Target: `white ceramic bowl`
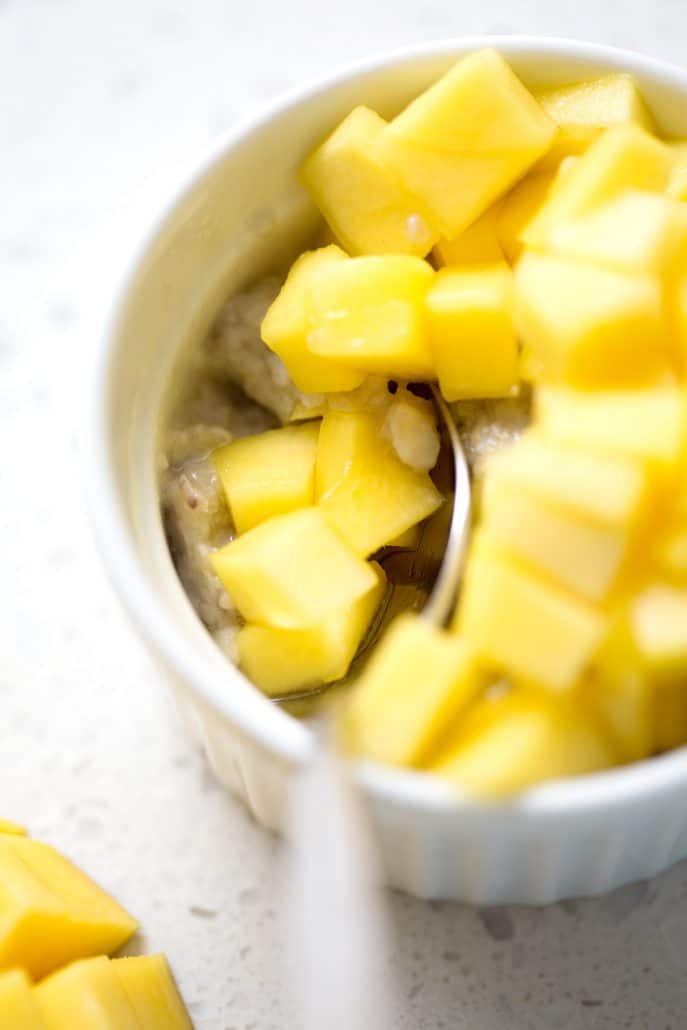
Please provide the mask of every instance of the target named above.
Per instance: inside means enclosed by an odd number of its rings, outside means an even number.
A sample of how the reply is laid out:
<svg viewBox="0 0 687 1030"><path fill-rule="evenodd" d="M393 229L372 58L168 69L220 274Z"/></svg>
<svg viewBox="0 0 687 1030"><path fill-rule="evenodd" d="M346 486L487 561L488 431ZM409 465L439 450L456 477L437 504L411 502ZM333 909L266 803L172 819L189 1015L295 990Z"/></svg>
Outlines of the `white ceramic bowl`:
<svg viewBox="0 0 687 1030"><path fill-rule="evenodd" d="M197 618L177 578L166 546L156 492L156 437L172 367L181 349L200 339L230 291L255 275L289 234L290 242L313 215L294 179L294 170L308 150L356 104L365 103L389 116L446 70L459 55L489 45L499 49L529 85L573 81L616 70L633 72L664 134L687 136L687 72L629 53L572 41L530 38L467 38L380 55L282 100L220 142L182 183L132 259L110 316L99 356L88 435L90 496L98 538L112 577L136 625L166 666L180 705L218 778L268 827L280 828L288 784L295 770L308 759L312 741L308 730L268 701L223 657ZM510 902L542 903L568 896L597 893L656 873L687 854L687 748L656 759L595 775L546 784L509 802L487 805L457 799L440 781L423 775L363 764L354 771L369 801L390 884L420 896L462 899L483 904Z"/></svg>

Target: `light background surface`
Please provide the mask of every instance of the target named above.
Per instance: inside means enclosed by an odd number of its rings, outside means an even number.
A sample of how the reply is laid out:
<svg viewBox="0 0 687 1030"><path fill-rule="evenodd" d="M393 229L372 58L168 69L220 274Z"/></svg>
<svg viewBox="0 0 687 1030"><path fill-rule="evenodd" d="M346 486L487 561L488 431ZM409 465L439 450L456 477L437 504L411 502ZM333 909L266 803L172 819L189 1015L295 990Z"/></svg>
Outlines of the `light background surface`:
<svg viewBox="0 0 687 1030"><path fill-rule="evenodd" d="M119 256L110 235L114 222L136 236L140 196L150 196L180 158L206 145L249 111L303 80L379 48L457 34L528 32L573 36L631 47L678 62L685 59L685 0L551 0L478 0L354 0L333 4L313 0L171 3L145 0L0 0L0 727L0 814L28 823L33 833L64 849L127 904L146 928L139 946L166 951L201 1030L291 1030L278 981L280 947L273 932L281 903L274 879L282 861L278 848L213 781L169 706L163 682L115 603L94 552L84 511L77 446L87 379L84 369ZM687 1026L687 866L597 900L533 909L480 911L453 904L424 904L397 895L391 900L398 931L395 955L405 995L403 1027L490 1030L622 1027L679 1030Z"/></svg>

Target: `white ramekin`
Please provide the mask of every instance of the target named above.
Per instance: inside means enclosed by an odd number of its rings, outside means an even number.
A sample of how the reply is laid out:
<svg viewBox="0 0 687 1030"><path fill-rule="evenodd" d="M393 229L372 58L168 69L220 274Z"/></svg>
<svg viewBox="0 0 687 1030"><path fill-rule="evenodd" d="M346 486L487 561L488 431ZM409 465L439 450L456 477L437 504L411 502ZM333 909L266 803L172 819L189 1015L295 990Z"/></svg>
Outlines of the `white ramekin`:
<svg viewBox="0 0 687 1030"><path fill-rule="evenodd" d="M388 116L442 73L460 54L486 46L498 47L528 84L574 81L617 69L634 73L664 134L687 135L687 72L635 54L574 41L516 37L465 38L380 55L279 101L222 140L184 179L131 260L109 317L98 358L87 437L88 488L98 540L110 573L134 621L166 667L180 707L203 746L215 774L267 827L280 828L288 784L295 770L308 759L312 743L309 730L265 699L219 652L197 618L175 574L165 542L156 492L156 434L173 363L181 348L200 338L230 290L255 274L282 239L287 222L299 227L309 215L292 173L307 150L355 104L366 103ZM597 893L656 873L687 854L687 749L601 774L547 784L505 803L487 804L460 800L440 780L363 763L355 769L377 828L389 884L420 896L462 899L483 904L513 902L540 903L571 896Z"/></svg>

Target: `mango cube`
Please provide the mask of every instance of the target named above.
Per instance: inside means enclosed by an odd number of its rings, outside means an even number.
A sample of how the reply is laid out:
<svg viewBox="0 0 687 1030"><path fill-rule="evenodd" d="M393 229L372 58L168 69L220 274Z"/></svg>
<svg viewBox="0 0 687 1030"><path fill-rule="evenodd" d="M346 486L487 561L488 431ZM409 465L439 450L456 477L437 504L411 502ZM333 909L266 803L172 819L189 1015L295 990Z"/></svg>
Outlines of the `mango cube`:
<svg viewBox="0 0 687 1030"><path fill-rule="evenodd" d="M236 639L239 664L248 677L270 696L280 696L338 680L344 677L381 603L385 591L386 581L382 568L372 563L379 578L376 586L343 610L330 612L325 620L313 626L299 629L285 629L248 624L239 630Z"/></svg>
<svg viewBox="0 0 687 1030"><path fill-rule="evenodd" d="M607 129L564 175L559 176L546 202L522 233L522 242L528 246L545 247L549 246L551 229L558 223L571 220L590 213L597 207L617 197L629 189L634 189L662 193L667 185L673 159L668 147L644 130L633 124Z"/></svg>
<svg viewBox="0 0 687 1030"><path fill-rule="evenodd" d="M384 763L416 765L425 760L442 735L470 704L484 685L469 651L463 642L434 626L421 616L407 613L396 618L379 644L354 688L346 715L346 729L350 745L359 754Z"/></svg>
<svg viewBox="0 0 687 1030"><path fill-rule="evenodd" d="M634 601L631 607L631 623L635 642L642 660L651 671L666 676L683 676L687 668L687 590L660 583L654 583L646 588Z"/></svg>
<svg viewBox="0 0 687 1030"><path fill-rule="evenodd" d="M615 125L636 124L652 132L653 124L635 80L631 75L614 73L594 80L544 90L534 95L543 109L560 128L553 147L542 160L542 165L551 166L567 156L582 153L606 128Z"/></svg>
<svg viewBox="0 0 687 1030"><path fill-rule="evenodd" d="M136 1014L107 957L101 956L75 962L49 976L33 989L36 1001L48 1030L140 1030L141 1026Z"/></svg>
<svg viewBox="0 0 687 1030"><path fill-rule="evenodd" d="M311 281L321 270L345 261L346 255L338 246L332 245L302 254L291 268L285 282L276 298L266 313L261 326L261 335L266 345L281 358L296 386L305 393L313 393L351 390L359 386L364 378L363 374L311 353L306 344L307 327L306 310L306 298Z"/></svg>
<svg viewBox="0 0 687 1030"><path fill-rule="evenodd" d="M129 939L137 928L136 922L112 899L66 859L47 845L25 837L8 835L0 837L0 968L21 966L37 979L70 961L89 955L115 951Z"/></svg>
<svg viewBox="0 0 687 1030"><path fill-rule="evenodd" d="M300 425L288 426L232 441L214 452L213 459L238 533L243 533L271 517L312 505L314 501L314 474L319 422L310 422Z"/></svg>
<svg viewBox="0 0 687 1030"><path fill-rule="evenodd" d="M8 1030L47 1030L34 997L31 982L23 970L15 969L0 974L0 1025Z"/></svg>
<svg viewBox="0 0 687 1030"><path fill-rule="evenodd" d="M495 220L498 243L509 262L513 265L522 252L521 238L527 227L545 202L556 178L555 172L531 172L518 183L513 188L496 206Z"/></svg>
<svg viewBox="0 0 687 1030"><path fill-rule="evenodd" d="M216 551L211 556L212 565L241 614L249 621L286 629L295 629L314 625L323 620L332 612L346 608L375 588L378 582L376 573L366 562L356 555L331 526L324 513L319 508L311 507L272 518Z"/></svg>
<svg viewBox="0 0 687 1030"><path fill-rule="evenodd" d="M662 286L659 279L651 275L617 271L527 251L521 258L515 271L515 321L528 355L528 370L538 382L562 382L585 388L653 384L670 372L673 361L664 311Z"/></svg>
<svg viewBox="0 0 687 1030"><path fill-rule="evenodd" d="M577 684L603 638L606 627L605 616L594 607L533 573L507 556L483 532L479 532L473 541L455 623L458 632L479 657L515 680L557 693L568 692Z"/></svg>
<svg viewBox="0 0 687 1030"><path fill-rule="evenodd" d="M382 433L381 423L375 416L358 413L330 412L324 417L319 439L316 467L316 491L319 509L356 554L363 556L369 555L436 511L444 500L427 473L410 467L399 459L391 443Z"/></svg>
<svg viewBox="0 0 687 1030"><path fill-rule="evenodd" d="M420 200L429 219L447 239L452 239L478 218L496 198L513 185L550 146L555 134L555 126L498 53L488 48L464 57L437 82L417 98L383 130L376 154Z"/></svg>
<svg viewBox="0 0 687 1030"><path fill-rule="evenodd" d="M178 990L166 959L162 954L156 955L127 957L111 961L110 968L115 975L134 1012L140 1027L146 1030L192 1030L192 1024Z"/></svg>
<svg viewBox="0 0 687 1030"><path fill-rule="evenodd" d="M401 255L356 257L333 264L322 270L308 294L307 311L308 326L307 347L315 355L361 371L410 378L433 378L433 371L427 348L423 317L424 298L434 274L430 266L420 258Z"/></svg>
<svg viewBox="0 0 687 1030"><path fill-rule="evenodd" d="M438 242L434 250L434 256L439 266L460 267L470 267L495 264L504 260L504 253L497 233L496 210L493 206L461 233L451 240L443 239Z"/></svg>
<svg viewBox="0 0 687 1030"><path fill-rule="evenodd" d="M300 170L299 177L335 234L349 253L358 255L397 253L424 257L435 243L436 235L419 210L415 198L397 182L376 154L376 145L387 122L375 112L363 106L354 109L328 138L306 160Z"/></svg>
<svg viewBox="0 0 687 1030"><path fill-rule="evenodd" d="M615 764L615 757L609 746L593 725L574 704L546 698L529 691L515 690L493 699L486 699L477 705L461 727L454 742L446 748L432 765L432 770L449 780L463 792L477 797L496 798L513 794L545 781L593 772Z"/></svg>
<svg viewBox="0 0 687 1030"><path fill-rule="evenodd" d="M508 396L518 383L518 348L512 316L512 274L505 264L471 270L445 269L438 272L426 299L429 346L443 396L449 401L463 399Z"/></svg>

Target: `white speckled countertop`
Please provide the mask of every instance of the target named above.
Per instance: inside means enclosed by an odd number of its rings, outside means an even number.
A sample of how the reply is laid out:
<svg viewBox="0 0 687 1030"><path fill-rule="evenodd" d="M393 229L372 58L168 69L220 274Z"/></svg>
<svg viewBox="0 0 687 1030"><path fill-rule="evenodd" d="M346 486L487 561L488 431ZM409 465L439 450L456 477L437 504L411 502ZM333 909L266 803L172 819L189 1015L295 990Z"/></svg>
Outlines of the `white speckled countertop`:
<svg viewBox="0 0 687 1030"><path fill-rule="evenodd" d="M0 138L2 146L0 241L0 436L4 448L0 492L0 641L0 815L27 822L33 832L64 849L122 900L140 919L146 932L136 946L166 950L201 1030L290 1030L275 969L279 849L213 781L171 710L160 676L126 623L99 568L83 509L76 444L85 382L82 357L93 341L92 316L112 273L112 256L100 226L142 180L152 181L179 155L204 145L254 105L350 57L400 43L459 33L526 31L587 37L683 61L687 13L683 0L602 4L597 0L484 0L472 5L446 0L353 0L335 6L312 0L266 1L240 5L233 0L158 0L0 0ZM476 910L452 904L423 904L398 895L390 900L398 929L396 958L406 998L403 1026L411 1030L495 1030L616 1028L684 1030L687 1021L687 864L651 883L633 886L599 900L567 903L542 910Z"/></svg>

